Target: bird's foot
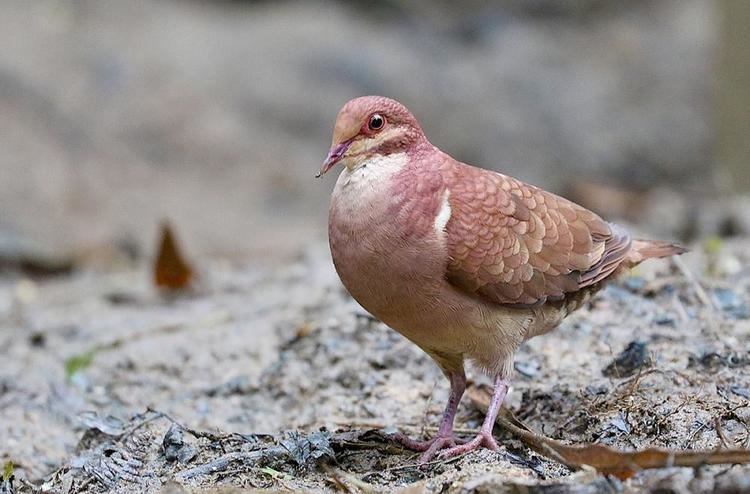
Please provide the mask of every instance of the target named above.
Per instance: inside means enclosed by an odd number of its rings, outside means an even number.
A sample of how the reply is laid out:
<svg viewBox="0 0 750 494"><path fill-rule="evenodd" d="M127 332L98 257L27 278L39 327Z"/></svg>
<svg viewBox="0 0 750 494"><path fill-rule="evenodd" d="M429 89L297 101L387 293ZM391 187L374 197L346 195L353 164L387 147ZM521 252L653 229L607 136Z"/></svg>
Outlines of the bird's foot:
<svg viewBox="0 0 750 494"><path fill-rule="evenodd" d="M391 434L392 439L400 444L405 448L423 453L420 457L419 463L422 464L429 462L443 450L456 447L464 442L452 436L436 436L429 440L425 441L420 441L412 439L402 433Z"/></svg>
<svg viewBox="0 0 750 494"><path fill-rule="evenodd" d="M498 449L498 445L490 432L483 430L473 439L466 443L454 446L448 449L443 450L438 454L442 458L449 458L461 455L481 448L482 447L495 451Z"/></svg>

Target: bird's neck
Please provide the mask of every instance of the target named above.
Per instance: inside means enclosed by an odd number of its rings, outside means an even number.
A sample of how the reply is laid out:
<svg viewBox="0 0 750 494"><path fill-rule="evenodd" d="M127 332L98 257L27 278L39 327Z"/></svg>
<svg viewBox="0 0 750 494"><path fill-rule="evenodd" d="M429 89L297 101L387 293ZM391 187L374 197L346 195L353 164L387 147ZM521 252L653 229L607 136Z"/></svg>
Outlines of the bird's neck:
<svg viewBox="0 0 750 494"><path fill-rule="evenodd" d="M357 198L362 194L369 195L388 186L398 174L408 166L410 157L405 153L396 153L385 155L375 155L364 160L351 168L345 167L338 178L334 194L345 194L356 202L362 202Z"/></svg>
<svg viewBox="0 0 750 494"><path fill-rule="evenodd" d="M345 169L339 177L332 197L330 223L348 234L355 240L378 231L377 236L383 238L398 237L402 239L420 237L430 234L444 198L442 193L443 185L441 174L429 168L432 160L423 158L417 160L408 153L395 153L371 158L352 170Z"/></svg>

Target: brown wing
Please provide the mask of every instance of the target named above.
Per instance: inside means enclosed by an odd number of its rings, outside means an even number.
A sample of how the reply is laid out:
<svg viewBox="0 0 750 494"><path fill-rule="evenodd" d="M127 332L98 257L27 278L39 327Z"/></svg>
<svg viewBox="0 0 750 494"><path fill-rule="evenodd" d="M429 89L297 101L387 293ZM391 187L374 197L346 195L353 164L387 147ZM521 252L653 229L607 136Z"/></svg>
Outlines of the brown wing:
<svg viewBox="0 0 750 494"><path fill-rule="evenodd" d="M450 192L449 201L452 213L446 228L450 259L445 277L454 285L496 303L517 306L534 306L548 301L561 300L567 294L597 283L611 274L623 260L630 248L631 238L624 229L606 222L592 212L563 198L503 175L471 167L461 167L448 185Z"/></svg>

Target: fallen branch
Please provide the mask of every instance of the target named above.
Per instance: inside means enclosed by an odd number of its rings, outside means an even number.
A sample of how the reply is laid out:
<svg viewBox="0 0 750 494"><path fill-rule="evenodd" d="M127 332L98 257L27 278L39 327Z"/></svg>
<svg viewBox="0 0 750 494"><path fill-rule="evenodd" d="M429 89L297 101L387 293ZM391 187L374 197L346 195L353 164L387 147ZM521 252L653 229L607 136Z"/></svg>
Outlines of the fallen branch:
<svg viewBox="0 0 750 494"><path fill-rule="evenodd" d="M232 464L236 462L250 463L254 463L262 459L277 458L288 454L288 450L283 447L279 446L250 452L234 452L226 454L207 463L177 473L176 478L180 480L188 480L192 478L205 475L209 475L226 470Z"/></svg>
<svg viewBox="0 0 750 494"><path fill-rule="evenodd" d="M702 304L712 310L717 308L710 298L699 281L695 277L682 260L675 256L671 260L685 278L688 284L691 285L696 295Z"/></svg>
<svg viewBox="0 0 750 494"><path fill-rule="evenodd" d="M672 467L696 467L701 465L722 464L743 464L750 463L750 450L742 449L732 449L708 451L677 451L658 448L652 448L636 451L622 451L603 445L590 443L578 445L568 445L536 433L515 418L509 410L503 408L497 419L497 424L519 438L529 447L538 453L574 469L590 466L602 473L614 475L621 479L625 479L644 469ZM465 392L472 404L485 413L490 403L490 393L485 389L472 386Z"/></svg>

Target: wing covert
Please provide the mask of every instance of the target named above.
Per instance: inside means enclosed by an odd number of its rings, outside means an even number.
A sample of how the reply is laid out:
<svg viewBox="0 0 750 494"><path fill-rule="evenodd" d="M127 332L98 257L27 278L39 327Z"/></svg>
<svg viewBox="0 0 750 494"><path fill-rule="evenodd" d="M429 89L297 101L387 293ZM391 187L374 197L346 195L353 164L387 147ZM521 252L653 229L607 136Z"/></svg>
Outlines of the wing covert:
<svg viewBox="0 0 750 494"><path fill-rule="evenodd" d="M446 226L449 255L446 278L456 286L496 303L517 306L530 306L562 299L568 294L599 282L611 274L622 261L630 248L631 238L624 229L606 222L594 213L570 201L507 176L471 167L463 167L449 184L451 217Z"/></svg>

